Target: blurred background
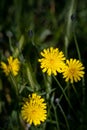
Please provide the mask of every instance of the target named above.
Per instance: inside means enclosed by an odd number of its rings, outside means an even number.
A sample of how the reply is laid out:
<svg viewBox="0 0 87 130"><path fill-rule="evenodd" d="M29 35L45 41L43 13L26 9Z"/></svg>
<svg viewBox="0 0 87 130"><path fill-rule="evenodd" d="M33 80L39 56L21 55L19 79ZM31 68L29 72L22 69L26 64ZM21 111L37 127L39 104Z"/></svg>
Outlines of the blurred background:
<svg viewBox="0 0 87 130"><path fill-rule="evenodd" d="M64 52L65 56L68 58L75 58L79 59L78 53L77 51L75 42L77 42L79 47L82 62L85 67L85 72L84 85L83 87L81 82L80 82L76 84L76 89L78 93L78 96L74 93L72 88L70 89L68 94L69 94L70 101L73 107L73 111L71 110L67 104L67 103L64 98L62 99L61 104L62 107L66 115L71 130L75 129L76 130L87 130L87 93L87 72L87 17L87 0L25 0L27 1L21 0L0 0L0 61L6 57L13 53L13 49L18 47L18 43L23 35L24 39L24 44L22 50L22 54L20 54L20 58L24 63L24 61L23 57L30 61L33 68L36 73L36 78L40 85L43 84L41 71L37 62L39 55L39 53L42 49L53 46L53 47L57 47ZM8 81L7 77L3 74L1 70L0 71L0 130L18 130L19 128L17 127L16 116L15 112L17 108L15 105L16 100L14 92L14 90L12 90L11 85ZM57 112L60 124L60 130L67 130L66 124L64 119L59 108L57 108ZM57 130L57 129L54 122L53 125L49 120L45 126L44 130L50 129L51 130ZM55 100L57 96L61 93L59 89L57 89L57 90L54 94L54 96ZM53 109L51 109L51 115L55 121L53 114ZM32 130L38 130L43 129L38 127L39 128L32 128ZM53 80L52 86L55 88L56 84ZM26 92L25 90L21 95L25 96ZM38 91L42 92L44 89L44 87ZM61 76L58 76L59 80L61 81ZM65 83L62 82L63 87Z"/></svg>

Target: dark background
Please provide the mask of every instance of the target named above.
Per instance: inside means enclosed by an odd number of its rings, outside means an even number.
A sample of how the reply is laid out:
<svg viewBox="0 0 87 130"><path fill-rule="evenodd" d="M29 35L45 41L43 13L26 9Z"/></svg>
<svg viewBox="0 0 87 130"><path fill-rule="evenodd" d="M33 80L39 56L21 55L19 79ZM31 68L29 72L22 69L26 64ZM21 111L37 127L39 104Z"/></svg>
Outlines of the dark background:
<svg viewBox="0 0 87 130"><path fill-rule="evenodd" d="M0 0L0 60L1 60L10 53L11 54L12 53L10 49L9 42L9 37L13 38L12 39L12 46L17 48L17 44L22 34L23 36L24 34L26 44L25 45L22 52L24 57L28 58L29 56L33 67L34 67L38 56L39 56L39 52L44 48L46 48L52 46L57 47L62 50L65 54L66 56L66 49L67 49L67 58L77 58L78 60L78 54L76 48L75 42L74 35L75 34L78 44L81 56L81 58L82 62L85 67L85 84L83 87L81 82L75 84L77 92L78 92L78 98L71 87L70 92L70 100L73 107L73 111L71 110L67 104L67 103L63 97L63 99L61 103L61 105L68 119L70 127L70 130L87 130L87 93L87 58L87 1L85 0L76 0L74 6L74 12L73 10L68 20L69 13L71 7L71 2L75 0L19 0ZM0 74L0 130L14 130L16 127L17 123L13 123L14 121L13 118L15 114L11 114L13 110L17 109L15 105L15 96L14 92L11 88L9 83L7 79L1 71ZM61 130L65 129L66 130L67 129L65 125L64 119L61 114L60 110L58 109L59 113L58 113L61 129ZM67 35L67 26L69 21L68 21L70 18L71 22L71 23L69 31L68 42L68 47L66 48L65 43L65 38ZM56 126L48 122L45 129L56 130ZM37 79L40 83L41 85L41 69L40 71L38 66L37 68L40 72L37 75ZM55 93L55 99L59 93L60 96L60 93L58 89ZM57 85L56 84L53 80L53 86ZM58 76L58 77L61 82L61 76ZM61 85L64 85L63 81ZM6 95L10 95L10 99L8 96ZM12 100L11 104L10 100ZM13 122L11 122L11 118L12 120Z"/></svg>

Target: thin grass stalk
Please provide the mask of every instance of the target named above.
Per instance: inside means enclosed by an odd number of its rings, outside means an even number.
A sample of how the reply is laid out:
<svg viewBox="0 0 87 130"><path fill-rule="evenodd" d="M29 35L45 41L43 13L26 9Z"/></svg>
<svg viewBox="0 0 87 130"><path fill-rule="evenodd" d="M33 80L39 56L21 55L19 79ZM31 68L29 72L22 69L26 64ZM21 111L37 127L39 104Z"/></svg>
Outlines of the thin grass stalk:
<svg viewBox="0 0 87 130"><path fill-rule="evenodd" d="M65 120L67 128L67 130L70 130L69 124L66 116L60 104L59 105L59 101L57 104L60 109L63 116Z"/></svg>
<svg viewBox="0 0 87 130"><path fill-rule="evenodd" d="M78 97L79 97L78 93L73 83L72 86L72 87L74 91L77 96Z"/></svg>
<svg viewBox="0 0 87 130"><path fill-rule="evenodd" d="M17 46L13 53L13 57L18 57L22 50L24 45L24 39L25 41L24 36L25 35L21 35L21 37L18 43L18 48Z"/></svg>
<svg viewBox="0 0 87 130"><path fill-rule="evenodd" d="M17 114L18 126L19 130L21 128L22 130L21 122L20 122L19 109L19 96L18 85L13 75L11 73L9 76L10 81L13 85L13 88L15 92L16 96L17 109Z"/></svg>
<svg viewBox="0 0 87 130"><path fill-rule="evenodd" d="M74 39L76 48L78 55L79 60L81 61L81 56L78 44L75 33L75 31L73 35Z"/></svg>
<svg viewBox="0 0 87 130"><path fill-rule="evenodd" d="M9 79L12 84L13 84L13 88L18 99L18 86L14 77L11 73L9 76Z"/></svg>
<svg viewBox="0 0 87 130"><path fill-rule="evenodd" d="M38 91L39 87L40 87L39 84L38 84L33 71L32 70L31 64L29 63L25 65L26 69L27 78L32 89L32 91Z"/></svg>
<svg viewBox="0 0 87 130"><path fill-rule="evenodd" d="M73 35L74 39L77 52L79 60L82 61L81 58L80 50L78 44L75 32L75 31L74 29L74 34ZM83 102L82 100L83 103L83 107L85 104L85 80L83 76L82 83L82 88L83 98Z"/></svg>
<svg viewBox="0 0 87 130"><path fill-rule="evenodd" d="M68 48L70 36L71 32L72 22L71 17L74 12L75 12L76 6L76 0L71 0L70 7L68 13L69 11L67 18L68 16L67 20L66 29L66 33L64 41L66 42L64 42L65 48L65 55L67 59L68 55Z"/></svg>
<svg viewBox="0 0 87 130"><path fill-rule="evenodd" d="M52 87L51 89L52 81L52 77L47 75L43 75L44 77L44 81L46 88L46 96L47 100L49 100L51 91Z"/></svg>
<svg viewBox="0 0 87 130"><path fill-rule="evenodd" d="M62 99L64 94L60 94L62 95L59 97L59 103ZM64 93L69 87L69 85L66 85L65 89L64 87Z"/></svg>
<svg viewBox="0 0 87 130"><path fill-rule="evenodd" d="M11 37L9 37L9 43L10 49L13 53L14 49L14 47L13 49L12 44Z"/></svg>
<svg viewBox="0 0 87 130"><path fill-rule="evenodd" d="M53 76L53 77L60 88L62 92L65 97L65 98L71 109L73 109L71 104L63 88L55 76Z"/></svg>
<svg viewBox="0 0 87 130"><path fill-rule="evenodd" d="M76 4L77 0L72 0L68 2L71 2L69 3L68 4L69 10L67 16L67 21L66 28L66 32L64 41L65 49L65 55L67 59L68 57L68 48L70 40L71 34L72 30L71 32L72 25L72 21L71 17L73 14L74 12L75 14L76 6L77 2ZM70 99L70 91L68 88L67 93L68 91L68 96ZM67 85L68 87L68 82ZM70 111L70 110L69 109L69 111Z"/></svg>
<svg viewBox="0 0 87 130"><path fill-rule="evenodd" d="M52 106L54 110L55 119L56 119L57 130L60 130L59 122L56 110L56 108L53 103L52 101Z"/></svg>

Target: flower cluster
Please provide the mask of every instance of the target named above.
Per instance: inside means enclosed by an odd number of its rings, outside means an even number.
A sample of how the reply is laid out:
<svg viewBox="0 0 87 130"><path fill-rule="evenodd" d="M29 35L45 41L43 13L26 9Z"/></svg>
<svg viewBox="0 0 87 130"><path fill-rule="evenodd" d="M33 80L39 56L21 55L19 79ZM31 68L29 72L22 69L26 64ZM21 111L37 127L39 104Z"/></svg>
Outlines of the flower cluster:
<svg viewBox="0 0 87 130"><path fill-rule="evenodd" d="M42 52L41 53L42 58L38 60L40 62L42 71L45 72L47 71L47 73L50 77L51 74L57 75L57 72L61 73L60 72L63 74L63 79L64 77L66 82L70 81L72 84L74 81L77 82L83 77L85 72L84 73L84 68L82 63L78 60L74 59L71 58L70 60L66 60L66 61L65 63L65 58L63 53L61 50L60 52L58 48L54 49L55 48L51 47L47 49L42 50L44 51Z"/></svg>
<svg viewBox="0 0 87 130"><path fill-rule="evenodd" d="M40 97L42 96L40 96L35 93L34 92L31 96L29 95L28 99L25 101L22 107L21 113L22 117L25 121L31 125L33 123L35 126L40 124L42 124L40 123L45 121L47 117L46 104L45 102L44 104L44 99Z"/></svg>
<svg viewBox="0 0 87 130"><path fill-rule="evenodd" d="M70 58L70 60L67 60L64 55L62 51L58 51L60 50L57 48L49 47L51 48L45 49L40 53L42 57L39 60L38 58L38 62L40 62L40 66L44 74L46 71L47 73L50 77L53 73L55 76L59 73L62 73L63 77L67 83L69 80L71 83L80 81L83 77L85 73L84 70L85 69L83 65L79 60ZM31 93L33 94L28 96L28 97L25 101L22 107L21 112L22 117L25 121L31 125L31 124L38 125L45 121L47 117L47 103L46 105L45 100L35 93ZM11 55L8 59L7 57L7 63L1 62L1 68L2 68L4 73L8 76L11 72L15 77L18 73L20 68L20 61L16 58L14 59Z"/></svg>
<svg viewBox="0 0 87 130"><path fill-rule="evenodd" d="M1 67L3 70L3 72L8 76L11 72L15 77L17 75L20 68L20 62L16 57L14 60L12 56L11 56L7 59L8 63L7 64L3 62L1 62Z"/></svg>

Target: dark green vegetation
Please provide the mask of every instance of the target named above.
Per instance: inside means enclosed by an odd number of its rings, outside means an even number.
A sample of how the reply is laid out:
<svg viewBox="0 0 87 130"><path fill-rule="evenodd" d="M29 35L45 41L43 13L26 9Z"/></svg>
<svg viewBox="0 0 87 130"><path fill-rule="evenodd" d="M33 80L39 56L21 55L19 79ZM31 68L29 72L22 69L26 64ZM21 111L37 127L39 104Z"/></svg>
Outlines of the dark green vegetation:
<svg viewBox="0 0 87 130"><path fill-rule="evenodd" d="M0 67L0 130L12 130L27 129L21 120L20 112L23 99L23 97L27 97L27 95L33 92L36 92L42 95L46 100L48 108L48 117L45 123L43 123L39 126L35 127L36 126L31 126L28 130L87 130L87 71L87 1L85 0L29 0L23 1L25 0L0 0L0 63L2 60L6 61L6 58L10 55L12 55L19 58L21 62L21 66L19 74L13 81L2 72ZM74 84L75 90L71 84L66 84L64 80L60 75L56 76L57 80L60 82L64 90L68 85L68 89L65 91L69 101L70 101L70 105L67 101L60 88L57 83L53 77L49 77L45 74L42 74L38 60L40 56L39 52L43 49L51 46L56 47L63 51L67 58L73 58L80 59L85 67L85 74L84 78L79 82ZM15 90L14 82L16 83L18 91ZM28 68L30 73L26 72L28 66ZM61 99L60 103L57 99Z"/></svg>

